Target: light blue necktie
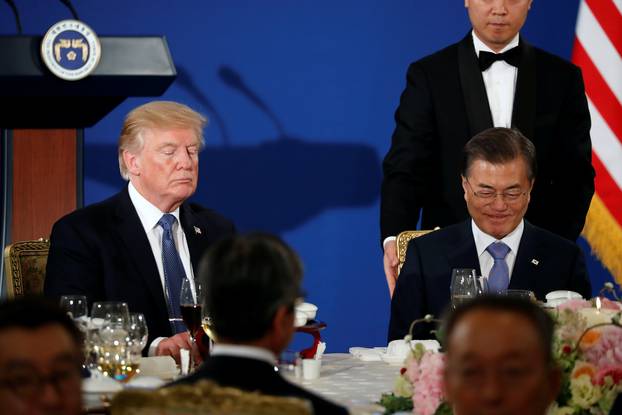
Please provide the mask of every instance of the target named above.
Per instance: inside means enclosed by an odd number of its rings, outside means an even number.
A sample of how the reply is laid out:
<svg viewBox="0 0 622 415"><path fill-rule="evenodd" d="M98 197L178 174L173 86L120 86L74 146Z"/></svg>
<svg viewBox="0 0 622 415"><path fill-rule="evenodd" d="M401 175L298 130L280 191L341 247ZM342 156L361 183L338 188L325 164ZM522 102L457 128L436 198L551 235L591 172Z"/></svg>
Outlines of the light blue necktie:
<svg viewBox="0 0 622 415"><path fill-rule="evenodd" d="M180 319L181 314L180 307L180 293L183 280L186 276L180 257L175 245L172 230L172 226L177 220L174 215L167 213L158 221L158 225L162 227L163 231L162 244L162 256L165 284L168 297L168 304L169 318L176 319L171 321L171 327L174 334L187 331L186 327Z"/></svg>
<svg viewBox="0 0 622 415"><path fill-rule="evenodd" d="M487 247L486 249L494 259L494 263L488 277L489 292L494 293L498 293L507 289L509 285L509 270L505 258L510 250L509 246L502 242L494 242Z"/></svg>

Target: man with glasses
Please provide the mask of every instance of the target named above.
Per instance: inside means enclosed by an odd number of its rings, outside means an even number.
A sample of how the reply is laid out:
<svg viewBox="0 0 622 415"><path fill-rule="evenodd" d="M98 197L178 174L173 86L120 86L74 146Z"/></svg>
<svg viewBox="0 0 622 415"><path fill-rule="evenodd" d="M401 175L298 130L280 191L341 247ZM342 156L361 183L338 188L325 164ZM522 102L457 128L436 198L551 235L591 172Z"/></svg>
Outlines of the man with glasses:
<svg viewBox="0 0 622 415"><path fill-rule="evenodd" d="M490 291L495 293L510 289L531 290L541 301L548 292L556 290L570 290L578 292L585 297L591 297L591 286L586 272L583 255L577 245L548 231L535 226L524 220L536 174L536 157L534 145L517 130L505 128L491 128L476 135L464 146L461 182L470 219L412 240L408 247L406 259L392 299L389 340L405 337L412 321L427 314L440 315L449 302L452 268L471 268L487 279ZM430 337L429 327L416 326L415 337Z"/></svg>
<svg viewBox="0 0 622 415"><path fill-rule="evenodd" d="M82 335L69 316L56 305L40 298L27 298L8 301L0 304L0 414L23 415L77 415L82 413L80 367L83 359L82 346Z"/></svg>

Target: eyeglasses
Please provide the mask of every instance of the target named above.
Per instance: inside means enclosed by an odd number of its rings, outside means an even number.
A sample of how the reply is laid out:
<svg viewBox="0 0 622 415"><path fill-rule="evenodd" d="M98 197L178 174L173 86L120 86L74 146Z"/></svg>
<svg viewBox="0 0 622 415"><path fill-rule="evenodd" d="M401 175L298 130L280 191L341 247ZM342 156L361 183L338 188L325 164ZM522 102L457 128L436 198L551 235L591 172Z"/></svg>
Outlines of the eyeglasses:
<svg viewBox="0 0 622 415"><path fill-rule="evenodd" d="M474 191L472 186L468 180L469 179L465 179L471 190L474 196L480 199L490 203L495 200L497 195L500 195L503 201L507 203L512 203L518 201L520 197L528 194L528 191L523 191L520 189L511 189L501 192L497 192L491 189L485 189Z"/></svg>
<svg viewBox="0 0 622 415"><path fill-rule="evenodd" d="M18 396L23 399L36 399L37 396L41 395L45 384L50 383L55 390L60 396L64 396L79 384L80 378L80 373L79 366L77 365L61 369L57 369L47 376L43 375L32 369L15 370L11 373L0 378L0 388L6 388L10 389Z"/></svg>

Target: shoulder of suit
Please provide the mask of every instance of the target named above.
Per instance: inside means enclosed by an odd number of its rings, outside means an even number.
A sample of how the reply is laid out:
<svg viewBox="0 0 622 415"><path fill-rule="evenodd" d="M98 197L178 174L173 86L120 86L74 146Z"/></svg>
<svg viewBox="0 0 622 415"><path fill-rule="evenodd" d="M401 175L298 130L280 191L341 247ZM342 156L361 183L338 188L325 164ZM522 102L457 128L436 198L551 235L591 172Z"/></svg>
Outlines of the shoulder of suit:
<svg viewBox="0 0 622 415"><path fill-rule="evenodd" d="M459 43L455 43L437 51L431 54L421 58L411 64L411 67L420 67L426 69L432 67L436 69L440 65L444 65L449 62L453 62L457 63L458 53L458 47Z"/></svg>
<svg viewBox="0 0 622 415"><path fill-rule="evenodd" d="M536 60L537 65L550 66L554 70L558 71L569 70L579 70L578 66L567 60L554 54L532 45L530 45L534 52Z"/></svg>
<svg viewBox="0 0 622 415"><path fill-rule="evenodd" d="M561 249L577 250L579 245L569 240L550 231L525 221L525 228L524 232L529 232L533 234L534 239L541 243L546 244L553 247L557 247Z"/></svg>
<svg viewBox="0 0 622 415"><path fill-rule="evenodd" d="M60 224L82 223L92 221L101 221L108 216L112 215L122 196L122 191L106 199L75 210L75 211L69 213L59 219L55 224Z"/></svg>
<svg viewBox="0 0 622 415"><path fill-rule="evenodd" d="M185 205L188 210L194 215L204 220L217 223L223 226L233 226L233 222L225 216L214 210L209 208L204 207L196 203L186 203Z"/></svg>

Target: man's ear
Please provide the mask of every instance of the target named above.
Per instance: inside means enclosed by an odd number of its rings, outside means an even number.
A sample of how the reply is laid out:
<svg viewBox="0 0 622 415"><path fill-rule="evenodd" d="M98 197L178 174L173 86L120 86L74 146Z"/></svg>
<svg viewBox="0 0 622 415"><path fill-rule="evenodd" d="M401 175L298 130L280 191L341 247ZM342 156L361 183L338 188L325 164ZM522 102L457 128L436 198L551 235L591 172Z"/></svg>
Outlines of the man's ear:
<svg viewBox="0 0 622 415"><path fill-rule="evenodd" d="M465 177L466 176L461 175L461 183L464 193L464 198L466 202L467 200L467 194L469 190L467 180Z"/></svg>
<svg viewBox="0 0 622 415"><path fill-rule="evenodd" d="M141 163L140 159L138 155L133 153L128 150L123 150L122 155L125 164L130 175L136 176L140 176L141 167Z"/></svg>

